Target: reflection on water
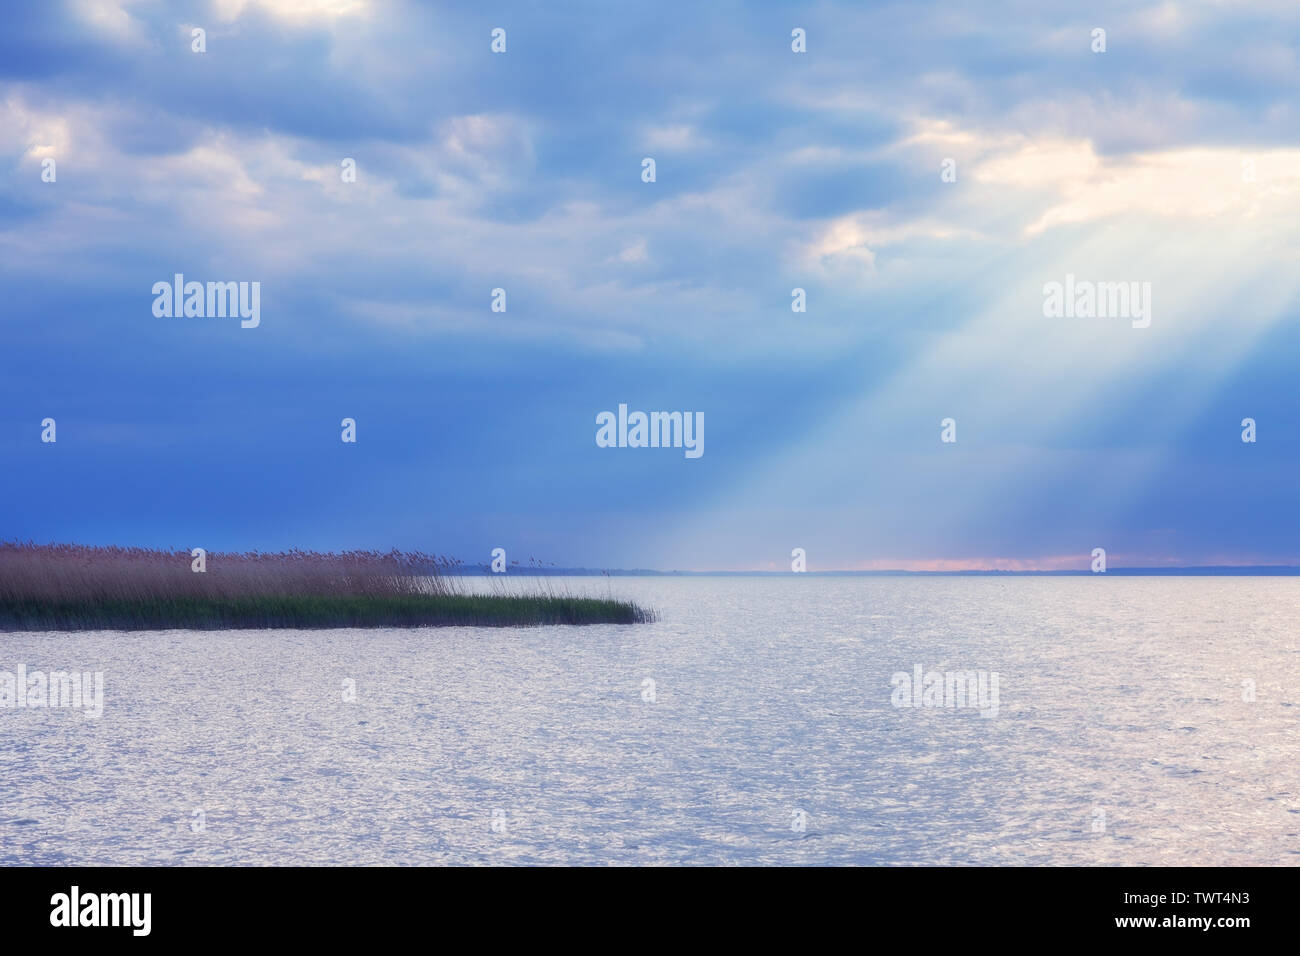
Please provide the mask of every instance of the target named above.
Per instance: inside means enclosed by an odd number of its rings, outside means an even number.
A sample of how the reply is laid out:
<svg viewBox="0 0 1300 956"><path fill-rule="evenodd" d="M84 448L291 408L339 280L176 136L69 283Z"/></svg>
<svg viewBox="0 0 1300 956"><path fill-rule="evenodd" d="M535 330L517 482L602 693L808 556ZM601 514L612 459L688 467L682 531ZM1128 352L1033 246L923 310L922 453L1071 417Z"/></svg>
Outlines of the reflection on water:
<svg viewBox="0 0 1300 956"><path fill-rule="evenodd" d="M612 592L655 606L663 617L656 625L582 628L40 634L0 634L0 670L104 672L104 716L89 720L70 710L0 708L0 862L12 864L603 863L809 863L1294 864L1300 861L1300 662L1296 625L1300 580L1283 578L810 578L615 578ZM983 672L998 677L999 707L895 706L896 675ZM568 579L550 585L605 595L604 579Z"/></svg>

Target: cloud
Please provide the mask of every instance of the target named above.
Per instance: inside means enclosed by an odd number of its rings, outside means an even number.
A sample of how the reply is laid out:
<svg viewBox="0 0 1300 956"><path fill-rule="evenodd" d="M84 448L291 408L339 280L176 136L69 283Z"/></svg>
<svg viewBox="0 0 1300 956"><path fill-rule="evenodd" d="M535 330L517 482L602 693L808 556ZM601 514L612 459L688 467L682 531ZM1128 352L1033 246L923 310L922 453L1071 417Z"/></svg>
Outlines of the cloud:
<svg viewBox="0 0 1300 956"><path fill-rule="evenodd" d="M299 22L317 20L327 20L369 13L372 5L368 0L212 0L213 10L222 22L233 22L250 10L264 11L280 19Z"/></svg>
<svg viewBox="0 0 1300 956"><path fill-rule="evenodd" d="M141 47L147 45L147 36L144 24L132 16L129 8L140 5L140 0L73 0L72 8L85 25L98 34L107 37L113 42L133 47Z"/></svg>
<svg viewBox="0 0 1300 956"><path fill-rule="evenodd" d="M481 11L423 4L236 0L171 4L87 2L19 10L0 39L0 266L10 351L3 405L30 419L37 396L77 396L90 379L127 423L157 395L236 382L231 394L183 405L197 432L227 439L280 395L312 396L306 419L339 388L397 423L416 405L456 409L456 447L471 446L501 497L529 501L556 557L601 538L601 524L656 527L605 560L746 566L806 535L821 555L847 561L1066 561L1097 528L1125 529L1134 507L1163 508L1151 487L1187 461L1201 474L1218 459L1178 438L1237 421L1266 386L1273 429L1296 408L1267 357L1287 353L1296 248L1300 11L1281 3L1102 3L1085 13L1023 3L1010 18L986 7L928 3L824 4L803 11L809 53L790 52L788 12L763 5L695 9L688 24L655 8L522 6L509 14L509 53L494 56ZM612 455L587 459L591 415L634 394L708 413L710 451L692 473ZM255 338L222 339L222 329L151 322L148 287L173 272L263 281L263 324ZM1064 276L1152 281L1156 316L1145 338L1120 324L1046 322L1040 289ZM354 526L391 530L391 513L420 514L423 484L441 479L424 433L394 436L370 482L406 495L388 511L359 504ZM1207 510L1218 492L1205 483L1160 518L1189 547L1220 555L1242 546ZM496 506L457 485L458 513L429 512L476 542L475 515ZM938 458L937 421L957 416L963 457ZM553 508L511 477L516 466L557 488ZM236 465L254 473L282 436L262 437ZM209 29L208 53L190 53L186 23ZM1090 53L1089 31L1107 27L1108 53ZM808 312L790 312L791 288L807 289ZM639 179L644 155L659 160L656 183ZM507 288L509 311L491 313L489 294ZM278 461L274 483L293 488L292 464ZM1283 492L1269 488L1263 511L1285 511ZM40 181L44 158L58 161L58 183ZM1160 554L1136 529L1131 554ZM270 514L300 506L270 490ZM356 182L340 178L343 159L356 160ZM944 160L956 162L956 182L940 179ZM16 479L40 493L36 469ZM1247 522L1260 538L1285 531Z"/></svg>

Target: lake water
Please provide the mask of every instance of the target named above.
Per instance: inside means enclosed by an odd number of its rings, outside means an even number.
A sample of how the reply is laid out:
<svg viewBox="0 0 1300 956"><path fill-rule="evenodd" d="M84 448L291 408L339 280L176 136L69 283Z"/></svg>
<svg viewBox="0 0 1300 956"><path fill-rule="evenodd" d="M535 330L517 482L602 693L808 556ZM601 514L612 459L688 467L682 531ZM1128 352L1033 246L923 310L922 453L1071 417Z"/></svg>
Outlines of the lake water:
<svg viewBox="0 0 1300 956"><path fill-rule="evenodd" d="M550 586L632 598L655 607L663 617L654 625L575 628L0 634L0 669L103 671L105 711L96 721L68 709L0 709L0 862L10 864L420 864L442 863L975 864L1300 864L1300 653L1297 638L1300 578L822 578L793 575L779 578L638 578L549 580ZM998 678L998 708L896 706L892 675L930 671L983 671Z"/></svg>

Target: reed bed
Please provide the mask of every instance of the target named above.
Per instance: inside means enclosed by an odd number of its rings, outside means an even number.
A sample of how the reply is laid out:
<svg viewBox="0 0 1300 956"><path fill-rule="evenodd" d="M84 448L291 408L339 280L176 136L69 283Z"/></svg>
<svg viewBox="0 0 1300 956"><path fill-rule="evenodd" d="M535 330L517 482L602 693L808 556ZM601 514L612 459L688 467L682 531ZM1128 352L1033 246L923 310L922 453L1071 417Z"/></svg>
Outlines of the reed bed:
<svg viewBox="0 0 1300 956"><path fill-rule="evenodd" d="M450 626L454 625L509 626L544 624L640 623L654 620L653 613L625 601L557 593L548 586L538 593L470 593L462 584L463 565L455 559L418 552L389 551L208 553L204 572L194 572L189 552L132 548L0 542L0 630L293 628Z"/></svg>

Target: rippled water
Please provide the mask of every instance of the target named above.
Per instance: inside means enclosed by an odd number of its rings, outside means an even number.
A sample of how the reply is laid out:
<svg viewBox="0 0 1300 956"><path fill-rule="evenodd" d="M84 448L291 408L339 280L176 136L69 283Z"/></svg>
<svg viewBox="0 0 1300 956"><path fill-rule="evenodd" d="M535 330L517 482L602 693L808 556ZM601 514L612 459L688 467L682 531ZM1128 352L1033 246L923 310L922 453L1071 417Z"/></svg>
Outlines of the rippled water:
<svg viewBox="0 0 1300 956"><path fill-rule="evenodd" d="M0 862L29 864L826 863L901 864L1295 864L1300 861L1300 662L1296 628L1300 578L790 578L619 578L613 593L654 605L663 616L656 625L579 628L37 634L0 634L0 668L102 670L105 678L104 715L93 721L66 710L0 710ZM983 670L999 674L1000 712L988 719L974 709L893 707L891 674L924 670ZM605 594L604 580L574 579L552 585ZM348 680L356 682L356 702L343 700Z"/></svg>

